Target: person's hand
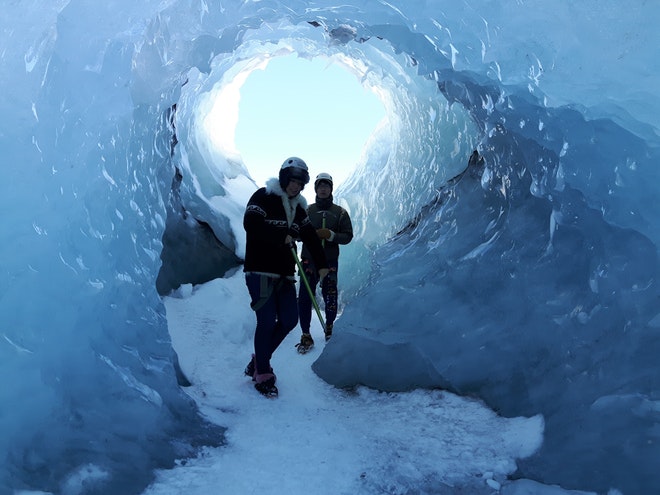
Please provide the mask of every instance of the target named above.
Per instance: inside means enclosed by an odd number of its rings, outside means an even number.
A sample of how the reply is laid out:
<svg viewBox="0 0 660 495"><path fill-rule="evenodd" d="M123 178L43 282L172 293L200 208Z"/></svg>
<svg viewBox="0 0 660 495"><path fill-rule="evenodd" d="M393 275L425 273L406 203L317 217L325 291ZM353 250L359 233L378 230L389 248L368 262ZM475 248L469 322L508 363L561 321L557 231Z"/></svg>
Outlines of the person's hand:
<svg viewBox="0 0 660 495"><path fill-rule="evenodd" d="M318 270L319 277L319 281L322 281L329 273L329 269L325 268Z"/></svg>
<svg viewBox="0 0 660 495"><path fill-rule="evenodd" d="M326 239L330 239L332 233L330 229L325 228L321 228L316 230L316 232L319 238L324 240Z"/></svg>
<svg viewBox="0 0 660 495"><path fill-rule="evenodd" d="M285 245L290 246L288 247L293 247L294 243L294 240L292 236L291 235L287 235L285 239Z"/></svg>

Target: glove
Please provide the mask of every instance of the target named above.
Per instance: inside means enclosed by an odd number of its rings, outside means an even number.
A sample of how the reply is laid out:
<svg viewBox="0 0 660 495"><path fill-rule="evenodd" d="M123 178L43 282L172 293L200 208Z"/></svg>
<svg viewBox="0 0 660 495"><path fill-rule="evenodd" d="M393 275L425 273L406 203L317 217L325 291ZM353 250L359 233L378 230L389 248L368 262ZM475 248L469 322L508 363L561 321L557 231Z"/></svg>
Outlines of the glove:
<svg viewBox="0 0 660 495"><path fill-rule="evenodd" d="M330 229L324 228L320 228L322 229L317 229L316 232L319 238L324 240L326 239L330 239L332 232Z"/></svg>
<svg viewBox="0 0 660 495"><path fill-rule="evenodd" d="M326 268L318 270L319 277L319 281L322 281L329 273L329 269L324 269Z"/></svg>

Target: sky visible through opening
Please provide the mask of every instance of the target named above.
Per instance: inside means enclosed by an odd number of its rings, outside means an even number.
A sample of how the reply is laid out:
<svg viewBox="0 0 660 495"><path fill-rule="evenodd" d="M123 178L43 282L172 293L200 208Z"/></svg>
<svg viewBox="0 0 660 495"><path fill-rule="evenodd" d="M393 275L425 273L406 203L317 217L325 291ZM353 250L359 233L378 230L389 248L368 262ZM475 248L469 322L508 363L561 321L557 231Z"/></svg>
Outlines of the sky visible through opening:
<svg viewBox="0 0 660 495"><path fill-rule="evenodd" d="M235 146L254 180L260 188L268 178L276 176L283 161L290 156L298 156L308 163L312 183L317 173L326 172L333 176L336 189L354 170L367 140L385 115L385 109L376 95L361 85L356 76L337 64L320 57L310 60L290 55L273 58L263 70L254 70L240 88L239 116L235 131ZM306 199L314 201L313 188L308 186L304 192Z"/></svg>

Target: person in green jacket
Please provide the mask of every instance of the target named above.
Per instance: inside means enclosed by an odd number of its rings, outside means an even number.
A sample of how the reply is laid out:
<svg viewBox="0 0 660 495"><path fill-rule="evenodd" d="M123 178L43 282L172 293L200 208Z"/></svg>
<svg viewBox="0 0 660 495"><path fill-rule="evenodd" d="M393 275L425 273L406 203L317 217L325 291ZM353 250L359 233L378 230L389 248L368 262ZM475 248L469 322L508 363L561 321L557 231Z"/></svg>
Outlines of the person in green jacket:
<svg viewBox="0 0 660 495"><path fill-rule="evenodd" d="M337 315L338 292L337 285L337 275L339 252L339 245L347 245L353 239L353 230L351 220L347 211L339 205L333 203L333 179L329 173L321 173L316 178L314 185L316 196L315 202L307 208L308 217L322 242L329 270L328 274L321 282L321 290L325 308L325 336L326 342L331 337L334 322ZM296 345L297 351L303 354L313 347L314 343L310 330L312 307L312 301L305 284L300 284L298 300L300 325L302 330L301 342ZM304 273L308 280L312 293L315 293L319 280L317 272L307 245L303 243L301 262Z"/></svg>

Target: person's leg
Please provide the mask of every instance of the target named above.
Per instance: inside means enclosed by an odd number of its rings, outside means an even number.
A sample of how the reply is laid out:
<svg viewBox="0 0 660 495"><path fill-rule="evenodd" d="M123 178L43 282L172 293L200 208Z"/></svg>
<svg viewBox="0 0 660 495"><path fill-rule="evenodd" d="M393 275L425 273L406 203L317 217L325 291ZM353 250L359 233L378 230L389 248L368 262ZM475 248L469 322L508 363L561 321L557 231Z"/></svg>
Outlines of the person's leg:
<svg viewBox="0 0 660 495"><path fill-rule="evenodd" d="M309 333L310 329L312 313L312 300L301 276L298 297L298 306L300 325L303 333ZM315 276L313 267L308 259L303 258L302 263L304 272L310 285L312 293L315 293L318 282L317 277Z"/></svg>
<svg viewBox="0 0 660 495"><path fill-rule="evenodd" d="M295 327L298 322L298 310L296 297L295 284L287 280L282 280L276 289L273 298L276 303L277 322L271 337L269 355L269 359L291 330Z"/></svg>
<svg viewBox="0 0 660 495"><path fill-rule="evenodd" d="M333 325L337 315L338 307L337 271L337 267L331 267L330 271L323 281L321 289L325 307L326 328L331 328Z"/></svg>
<svg viewBox="0 0 660 495"><path fill-rule="evenodd" d="M269 277L253 274L246 274L246 284L252 300L251 306L255 311L257 322L254 338L254 344L256 367L256 374L263 374L273 372L270 365L271 347L271 343L277 324L277 310L276 299L273 295L273 287L274 281Z"/></svg>

